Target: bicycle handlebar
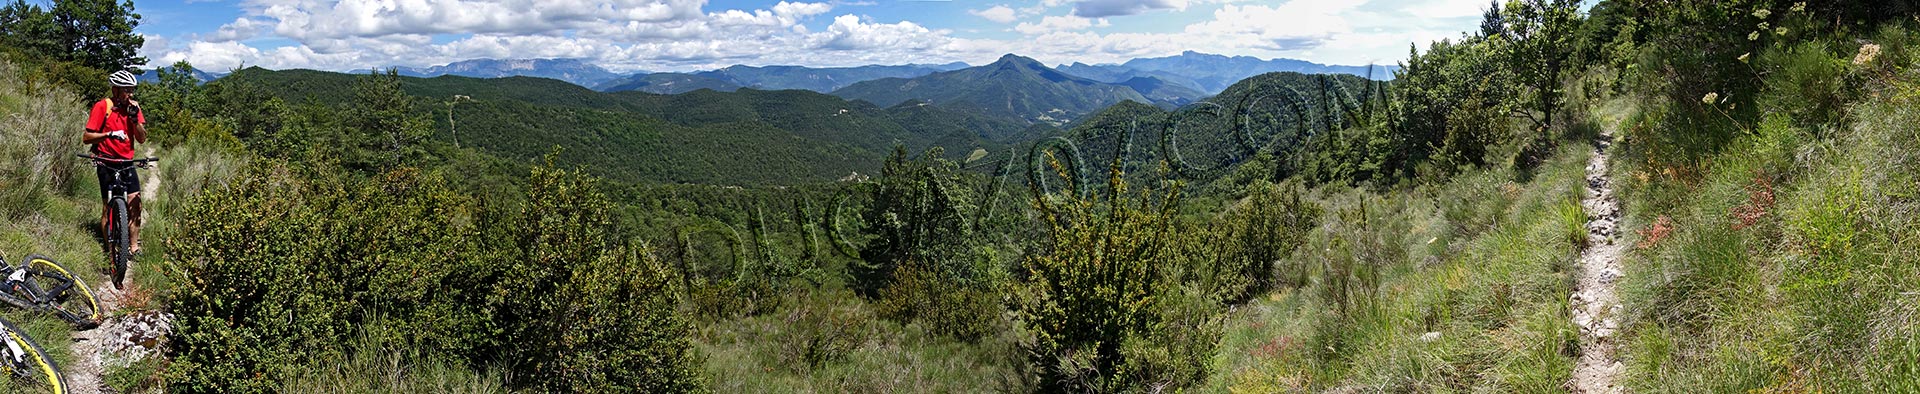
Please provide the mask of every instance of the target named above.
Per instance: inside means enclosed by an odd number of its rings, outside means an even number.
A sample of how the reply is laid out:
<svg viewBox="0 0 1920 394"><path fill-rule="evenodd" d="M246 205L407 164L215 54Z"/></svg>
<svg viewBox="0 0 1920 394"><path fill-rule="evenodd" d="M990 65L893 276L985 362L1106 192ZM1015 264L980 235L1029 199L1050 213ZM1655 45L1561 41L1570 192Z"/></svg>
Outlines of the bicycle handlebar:
<svg viewBox="0 0 1920 394"><path fill-rule="evenodd" d="M89 159L102 162L113 163L131 163L138 164L158 162L158 158L151 157L142 159L117 159L100 157L88 154L76 154L77 157Z"/></svg>

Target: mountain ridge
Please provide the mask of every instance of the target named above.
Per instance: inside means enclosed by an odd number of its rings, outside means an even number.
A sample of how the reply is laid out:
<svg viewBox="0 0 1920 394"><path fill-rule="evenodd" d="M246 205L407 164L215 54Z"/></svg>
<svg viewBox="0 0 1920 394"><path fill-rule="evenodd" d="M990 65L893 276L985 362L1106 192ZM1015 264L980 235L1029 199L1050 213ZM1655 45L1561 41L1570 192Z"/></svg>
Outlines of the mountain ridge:
<svg viewBox="0 0 1920 394"><path fill-rule="evenodd" d="M1399 66L1357 66L1329 65L1288 58L1262 59L1250 56L1230 56L1204 53L1188 50L1179 55L1154 58L1135 58L1119 64L1089 64L1078 62L1060 66L1061 71L1104 82L1119 83L1137 77L1153 77L1178 84L1210 95L1219 94L1238 81L1271 72L1295 72L1305 74L1344 74L1371 78L1377 80L1390 80Z"/></svg>
<svg viewBox="0 0 1920 394"><path fill-rule="evenodd" d="M426 78L449 75L479 78L499 78L517 76L542 77L560 80L582 86L591 86L620 77L619 75L581 59L557 58L539 58L505 59L480 58L460 61L438 66L422 67L393 67L400 75Z"/></svg>
<svg viewBox="0 0 1920 394"><path fill-rule="evenodd" d="M886 108L912 100L924 100L936 106L973 111L1003 117L1020 119L1029 123L1048 123L1058 126L1111 105L1126 101L1157 103L1130 87L1083 78L1059 71L1030 58L1008 53L991 64L911 78L890 78L861 82L833 92L836 96L869 102Z"/></svg>

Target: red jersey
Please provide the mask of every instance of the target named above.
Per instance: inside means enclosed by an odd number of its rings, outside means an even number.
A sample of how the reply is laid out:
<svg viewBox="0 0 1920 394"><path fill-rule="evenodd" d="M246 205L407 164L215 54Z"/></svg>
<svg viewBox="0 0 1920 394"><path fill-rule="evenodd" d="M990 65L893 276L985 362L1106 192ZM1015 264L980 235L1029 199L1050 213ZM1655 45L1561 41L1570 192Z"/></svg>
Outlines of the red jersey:
<svg viewBox="0 0 1920 394"><path fill-rule="evenodd" d="M133 159L135 154L131 126L138 124L145 125L144 112L132 118L114 109L112 98L101 100L92 106L90 115L86 128L89 132L105 132L122 131L127 134L127 139L106 138L94 144L92 151L94 155L107 158L122 159Z"/></svg>

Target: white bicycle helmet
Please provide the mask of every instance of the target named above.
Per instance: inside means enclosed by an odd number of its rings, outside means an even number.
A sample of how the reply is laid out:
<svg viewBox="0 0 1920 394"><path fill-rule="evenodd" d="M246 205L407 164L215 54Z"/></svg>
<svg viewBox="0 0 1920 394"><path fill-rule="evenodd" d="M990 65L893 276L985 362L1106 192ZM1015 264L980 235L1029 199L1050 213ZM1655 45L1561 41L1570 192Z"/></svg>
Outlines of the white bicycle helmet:
<svg viewBox="0 0 1920 394"><path fill-rule="evenodd" d="M109 80L112 87L133 87L137 85L137 78L130 72L124 70L118 71L110 75Z"/></svg>

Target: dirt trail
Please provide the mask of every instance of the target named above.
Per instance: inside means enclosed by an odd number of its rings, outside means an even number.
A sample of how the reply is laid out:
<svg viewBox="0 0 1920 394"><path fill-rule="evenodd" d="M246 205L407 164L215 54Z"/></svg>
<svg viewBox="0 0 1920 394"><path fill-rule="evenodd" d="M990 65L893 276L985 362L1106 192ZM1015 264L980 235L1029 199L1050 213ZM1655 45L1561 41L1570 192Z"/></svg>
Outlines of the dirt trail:
<svg viewBox="0 0 1920 394"><path fill-rule="evenodd" d="M73 332L71 350L75 357L71 365L61 366L71 392L80 394L110 392L111 390L101 378L104 373L105 350L103 345L110 340L109 332L114 318L110 317L98 328ZM112 312L118 309L118 303L122 292L113 288L110 283L89 282L89 287L95 291L104 315L111 316Z"/></svg>
<svg viewBox="0 0 1920 394"><path fill-rule="evenodd" d="M114 288L107 275L97 275L87 281L89 288L94 291L105 319L99 327L93 329L73 332L71 348L74 359L70 364L60 366L72 393L82 394L114 392L102 378L111 358L126 359L124 355L131 345L154 330L151 314L117 316L124 291ZM156 196L154 191L159 190L161 181L156 170L143 170L149 176L142 181L142 198L150 203ZM157 150L149 148L146 156L153 156Z"/></svg>
<svg viewBox="0 0 1920 394"><path fill-rule="evenodd" d="M1581 254L1578 264L1576 286L1570 300L1573 323L1580 327L1580 354L1569 385L1572 393L1623 393L1617 379L1625 368L1617 358L1614 337L1619 328L1618 316L1622 308L1615 290L1616 284L1623 276L1620 261L1626 246L1618 243L1619 204L1610 181L1608 147L1612 140L1611 131L1603 131L1594 142L1595 151L1586 168L1587 196L1582 203L1587 213L1587 246Z"/></svg>

